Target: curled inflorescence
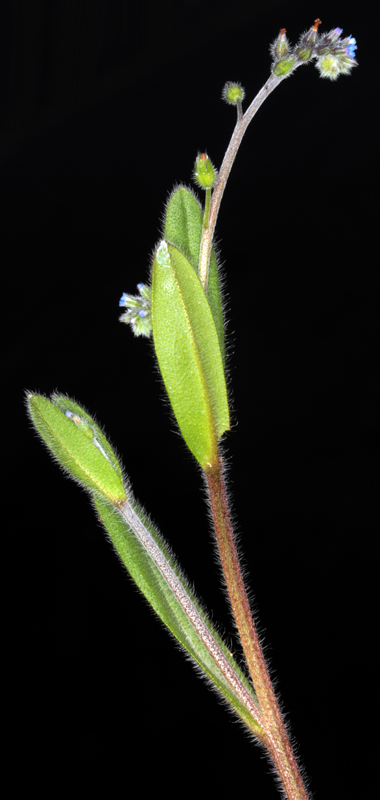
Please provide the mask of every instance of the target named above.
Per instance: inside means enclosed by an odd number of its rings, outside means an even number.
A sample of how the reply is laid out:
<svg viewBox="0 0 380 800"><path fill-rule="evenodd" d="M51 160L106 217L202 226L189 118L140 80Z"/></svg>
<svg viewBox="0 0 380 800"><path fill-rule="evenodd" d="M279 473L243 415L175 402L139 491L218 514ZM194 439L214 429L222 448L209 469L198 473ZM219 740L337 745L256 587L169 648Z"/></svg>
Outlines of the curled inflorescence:
<svg viewBox="0 0 380 800"><path fill-rule="evenodd" d="M321 22L318 18L312 27L301 36L299 41L295 48L290 48L285 29L281 29L280 33L271 47L271 51L273 59L272 72L276 77L283 77L293 72L295 68L316 59L316 65L322 77L334 80L341 74L349 74L352 68L358 64L354 57L357 46L355 38L351 37L342 38L342 28L336 28L325 34L319 36L318 29Z"/></svg>

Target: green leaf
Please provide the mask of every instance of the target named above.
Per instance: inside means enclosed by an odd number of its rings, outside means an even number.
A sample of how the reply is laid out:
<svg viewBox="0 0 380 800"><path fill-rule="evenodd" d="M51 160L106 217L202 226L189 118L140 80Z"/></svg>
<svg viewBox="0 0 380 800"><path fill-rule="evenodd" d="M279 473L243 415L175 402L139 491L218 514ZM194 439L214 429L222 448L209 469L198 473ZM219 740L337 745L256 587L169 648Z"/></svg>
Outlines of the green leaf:
<svg viewBox="0 0 380 800"><path fill-rule="evenodd" d="M179 249L187 258L198 274L200 246L202 234L203 216L202 207L194 194L182 185L172 193L167 205L165 217L164 239ZM223 361L225 363L225 349L223 315L218 266L214 246L211 251L207 292L206 292L217 330Z"/></svg>
<svg viewBox="0 0 380 800"><path fill-rule="evenodd" d="M112 449L95 421L78 405L63 395L53 395L52 400L30 392L27 396L29 415L38 432L53 455L70 475L89 491L98 514L107 531L116 550L132 578L162 621L199 666L236 713L259 739L263 737L262 721L255 692L199 604L160 536L145 513L134 500L128 482L124 488L122 470ZM158 657L154 652L152 660Z"/></svg>
<svg viewBox="0 0 380 800"><path fill-rule="evenodd" d="M217 463L217 444L224 431L229 429L229 412L223 364L216 328L211 310L199 279L187 258L175 247L164 241L159 246L154 257L152 280L152 317L154 345L162 377L176 418L182 434L189 448L204 469Z"/></svg>
<svg viewBox="0 0 380 800"><path fill-rule="evenodd" d="M95 506L117 552L132 578L162 621L204 672L238 715L256 736L261 737L260 713L255 692L196 599L186 580L173 560L159 534L128 492L128 500L116 510L110 504L99 498L94 498ZM152 664L157 657L155 652L152 656Z"/></svg>
<svg viewBox="0 0 380 800"><path fill-rule="evenodd" d="M66 471L85 488L93 493L98 493L113 503L121 503L126 497L121 469L114 453L100 429L92 418L78 405L65 396L54 395L51 400L43 396L35 394L28 394L27 398L30 417L36 429L52 454Z"/></svg>

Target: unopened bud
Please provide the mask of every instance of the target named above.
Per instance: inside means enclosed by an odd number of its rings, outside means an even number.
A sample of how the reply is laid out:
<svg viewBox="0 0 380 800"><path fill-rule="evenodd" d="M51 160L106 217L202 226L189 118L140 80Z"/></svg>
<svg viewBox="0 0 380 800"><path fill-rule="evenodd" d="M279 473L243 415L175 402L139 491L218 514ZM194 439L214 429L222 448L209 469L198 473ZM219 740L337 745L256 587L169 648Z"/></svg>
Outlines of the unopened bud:
<svg viewBox="0 0 380 800"><path fill-rule="evenodd" d="M273 70L273 74L278 77L283 77L287 75L292 71L296 61L296 58L293 56L288 56L281 60L274 66Z"/></svg>
<svg viewBox="0 0 380 800"><path fill-rule="evenodd" d="M201 189L210 189L214 185L216 178L216 171L209 157L204 152L203 154L198 155L195 163L193 176L195 181Z"/></svg>
<svg viewBox="0 0 380 800"><path fill-rule="evenodd" d="M271 49L274 60L280 59L286 56L289 52L290 48L288 40L286 34L286 28L282 28L276 40L272 43Z"/></svg>
<svg viewBox="0 0 380 800"><path fill-rule="evenodd" d="M296 55L298 60L304 62L309 61L315 54L315 46L318 35L318 28L321 23L321 19L316 19L313 26L305 33L301 37L295 50Z"/></svg>
<svg viewBox="0 0 380 800"><path fill-rule="evenodd" d="M231 105L237 105L238 102L243 102L245 95L245 90L239 83L227 81L223 88L222 97L225 102Z"/></svg>

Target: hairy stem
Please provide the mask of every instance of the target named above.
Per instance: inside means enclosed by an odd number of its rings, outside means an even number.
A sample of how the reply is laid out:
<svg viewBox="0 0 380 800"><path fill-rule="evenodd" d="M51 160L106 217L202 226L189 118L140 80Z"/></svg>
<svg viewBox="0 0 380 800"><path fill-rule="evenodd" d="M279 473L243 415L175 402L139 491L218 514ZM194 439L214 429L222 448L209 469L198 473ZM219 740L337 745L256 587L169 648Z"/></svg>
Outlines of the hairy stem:
<svg viewBox="0 0 380 800"><path fill-rule="evenodd" d="M211 200L211 189L207 188L205 192L205 204L203 222L203 228L207 229L209 226L209 216Z"/></svg>
<svg viewBox="0 0 380 800"><path fill-rule="evenodd" d="M223 466L220 458L218 465L209 469L205 473L219 552L227 588L239 635L262 713L267 740L266 744L281 779L284 789L289 800L307 800L307 796L286 731L270 679L249 605L236 549L223 476Z"/></svg>
<svg viewBox="0 0 380 800"><path fill-rule="evenodd" d="M221 202L227 181L238 150L245 132L251 121L264 101L284 78L284 76L278 77L272 75L256 96L243 116L238 110L238 119L225 155L223 161L213 193L209 212L208 227L203 227L200 250L199 267L198 274L204 289L207 288L210 255L217 218Z"/></svg>

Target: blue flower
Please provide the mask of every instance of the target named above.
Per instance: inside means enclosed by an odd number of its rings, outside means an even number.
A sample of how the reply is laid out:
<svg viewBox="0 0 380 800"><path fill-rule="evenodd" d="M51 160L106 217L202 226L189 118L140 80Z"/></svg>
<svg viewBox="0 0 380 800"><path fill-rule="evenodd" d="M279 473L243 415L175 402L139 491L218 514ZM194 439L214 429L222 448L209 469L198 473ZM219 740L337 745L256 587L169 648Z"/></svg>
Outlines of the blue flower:
<svg viewBox="0 0 380 800"><path fill-rule="evenodd" d="M357 47L356 39L350 36L348 44L346 48L346 52L347 56L354 59L356 54L355 51Z"/></svg>
<svg viewBox="0 0 380 800"><path fill-rule="evenodd" d="M151 310L151 290L149 286L139 283L137 287L139 291L139 295L131 295L124 292L119 302L119 306L123 307L127 309L120 317L120 321L130 325L135 336L144 336L149 337L152 331Z"/></svg>
<svg viewBox="0 0 380 800"><path fill-rule="evenodd" d="M119 302L119 307L123 307L126 306L129 298L129 296L125 293L124 292Z"/></svg>

